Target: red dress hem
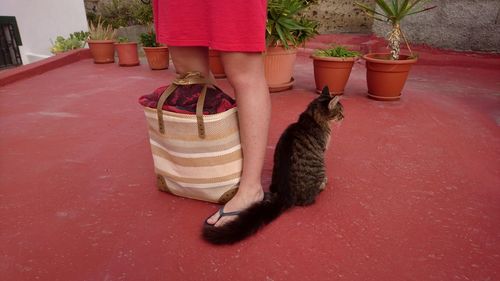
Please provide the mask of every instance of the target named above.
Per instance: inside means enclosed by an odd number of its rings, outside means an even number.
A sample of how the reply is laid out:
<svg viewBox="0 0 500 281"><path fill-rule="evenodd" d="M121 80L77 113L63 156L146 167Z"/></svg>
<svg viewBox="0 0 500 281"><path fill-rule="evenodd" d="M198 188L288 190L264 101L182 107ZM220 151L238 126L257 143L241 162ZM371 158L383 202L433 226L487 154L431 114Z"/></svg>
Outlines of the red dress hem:
<svg viewBox="0 0 500 281"><path fill-rule="evenodd" d="M168 46L205 46L215 50L231 52L262 52L266 50L265 37L265 32L267 9L267 0L248 0L244 1L224 0L153 0L154 7L155 27L157 35L157 41Z"/></svg>
<svg viewBox="0 0 500 281"><path fill-rule="evenodd" d="M258 43L235 44L218 42L208 42L205 40L182 40L166 39L160 37L157 42L170 46L186 47L195 46L200 46L207 47L213 50L231 52L265 52L265 45Z"/></svg>

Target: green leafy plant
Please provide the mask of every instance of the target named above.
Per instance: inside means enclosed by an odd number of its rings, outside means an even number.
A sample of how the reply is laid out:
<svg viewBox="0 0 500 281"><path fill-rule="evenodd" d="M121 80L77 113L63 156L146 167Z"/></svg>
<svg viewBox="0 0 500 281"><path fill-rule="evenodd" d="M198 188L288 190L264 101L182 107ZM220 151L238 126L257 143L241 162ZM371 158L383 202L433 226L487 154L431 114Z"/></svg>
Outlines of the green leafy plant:
<svg viewBox="0 0 500 281"><path fill-rule="evenodd" d="M101 19L99 18L96 24L92 22L90 22L89 27L89 39L92 40L114 40L116 36L116 30L110 25L105 25Z"/></svg>
<svg viewBox="0 0 500 281"><path fill-rule="evenodd" d="M138 1L133 8L133 16L136 20L137 24L144 25L151 25L153 22L153 14L151 2L147 3L141 2L143 1Z"/></svg>
<svg viewBox="0 0 500 281"><path fill-rule="evenodd" d="M58 36L56 37L56 41L52 43L52 46L50 50L53 54L65 52L71 50L78 49L84 47L86 38L87 38L89 34L88 32L81 31L79 32L75 32L71 34L68 38L64 38L63 36Z"/></svg>
<svg viewBox="0 0 500 281"><path fill-rule="evenodd" d="M314 54L315 56L326 57L338 57L342 58L351 57L356 57L360 56L360 52L352 51L343 46L333 46L333 47L326 49L316 50Z"/></svg>
<svg viewBox="0 0 500 281"><path fill-rule="evenodd" d="M157 47L162 46L156 40L156 35L154 31L152 31L145 33L141 33L140 38L141 44L142 42L143 47Z"/></svg>
<svg viewBox="0 0 500 281"><path fill-rule="evenodd" d="M75 38L79 40L80 41L85 42L89 35L89 32L83 31L78 31L80 32L75 32L71 34L70 33L70 38Z"/></svg>
<svg viewBox="0 0 500 281"><path fill-rule="evenodd" d="M119 36L117 40L119 44L120 43L128 43L129 41L129 39L127 37L123 36Z"/></svg>
<svg viewBox="0 0 500 281"><path fill-rule="evenodd" d="M392 25L392 29L388 36L389 46L391 50L391 60L399 60L400 46L402 39L404 40L411 54L412 53L408 41L401 28L401 21L407 16L424 12L436 8L436 6L428 7L423 6L432 0L375 0L376 7L372 8L366 5L356 2L355 4L360 7L370 16L377 20L387 22Z"/></svg>
<svg viewBox="0 0 500 281"><path fill-rule="evenodd" d="M267 46L277 46L281 45L288 49L291 46L296 47L318 34L317 30L318 22L306 18L299 13L312 4L315 1L301 0L268 0L266 32L266 40Z"/></svg>
<svg viewBox="0 0 500 281"><path fill-rule="evenodd" d="M82 47L83 43L75 38L72 39L68 38L67 39L62 36L57 36L55 41L52 46L50 50L53 54L65 52L71 50L77 49Z"/></svg>

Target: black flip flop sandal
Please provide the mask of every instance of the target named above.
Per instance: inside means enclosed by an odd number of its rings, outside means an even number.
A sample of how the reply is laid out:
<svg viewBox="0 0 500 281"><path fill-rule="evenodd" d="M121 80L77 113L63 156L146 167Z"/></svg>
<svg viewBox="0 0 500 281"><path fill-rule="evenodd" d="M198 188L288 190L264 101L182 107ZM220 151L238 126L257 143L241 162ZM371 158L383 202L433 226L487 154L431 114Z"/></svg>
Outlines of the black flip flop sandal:
<svg viewBox="0 0 500 281"><path fill-rule="evenodd" d="M208 220L211 216L206 219L205 221L205 225L210 226L215 226L215 225L222 217L229 216L234 216L239 215L242 211L224 212L224 207L226 206L224 206L220 208L218 212L220 216L214 224L212 224L208 223Z"/></svg>

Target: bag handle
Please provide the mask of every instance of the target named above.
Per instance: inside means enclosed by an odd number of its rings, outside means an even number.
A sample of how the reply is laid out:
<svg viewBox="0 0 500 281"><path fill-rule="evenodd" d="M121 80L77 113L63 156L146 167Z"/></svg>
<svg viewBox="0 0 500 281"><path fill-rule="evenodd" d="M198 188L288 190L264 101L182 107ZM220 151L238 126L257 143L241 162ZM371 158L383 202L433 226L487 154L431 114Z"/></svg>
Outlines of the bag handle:
<svg viewBox="0 0 500 281"><path fill-rule="evenodd" d="M205 138L205 128L203 118L203 113L204 103L208 86L209 85L213 86L211 82L203 77L200 72L188 72L174 80L172 83L161 95L157 105L157 113L159 129L160 133L163 134L165 133L165 127L163 119L163 112L162 108L167 99L175 90L179 86L202 84L205 86L203 87L197 102L196 111L196 115L198 127L198 134L201 139Z"/></svg>

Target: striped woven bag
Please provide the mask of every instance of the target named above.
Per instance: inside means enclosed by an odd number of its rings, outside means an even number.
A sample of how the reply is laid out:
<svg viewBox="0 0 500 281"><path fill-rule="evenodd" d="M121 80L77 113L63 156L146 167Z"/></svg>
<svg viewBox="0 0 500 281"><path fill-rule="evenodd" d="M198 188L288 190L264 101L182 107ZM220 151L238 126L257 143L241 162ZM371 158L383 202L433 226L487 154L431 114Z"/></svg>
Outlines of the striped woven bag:
<svg viewBox="0 0 500 281"><path fill-rule="evenodd" d="M143 106L149 130L150 142L159 189L179 196L211 202L224 203L230 200L236 192L239 184L242 168L242 155L239 134L237 111L236 106L224 112L209 115L202 113L208 87L223 92L198 73L189 73L173 81L160 97L156 109ZM163 110L163 106L169 96L179 87L187 86L189 85L204 85L199 96L196 106L196 114L186 114Z"/></svg>

